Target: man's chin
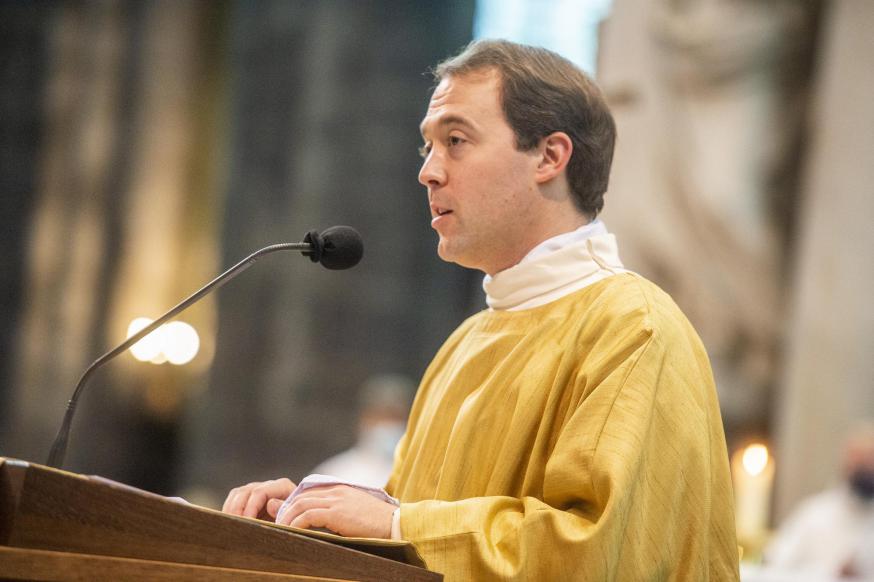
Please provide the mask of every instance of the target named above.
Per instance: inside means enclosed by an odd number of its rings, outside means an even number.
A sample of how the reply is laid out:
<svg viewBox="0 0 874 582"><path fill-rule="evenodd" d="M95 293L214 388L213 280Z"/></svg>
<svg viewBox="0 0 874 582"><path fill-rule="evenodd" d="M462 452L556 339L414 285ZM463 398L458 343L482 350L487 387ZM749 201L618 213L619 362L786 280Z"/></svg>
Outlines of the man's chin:
<svg viewBox="0 0 874 582"><path fill-rule="evenodd" d="M442 236L438 242L437 251L439 258L446 262L456 263L465 266L460 262L460 258L450 242L444 238Z"/></svg>
<svg viewBox="0 0 874 582"><path fill-rule="evenodd" d="M476 259L468 254L459 252L442 239L438 244L437 251L438 255L443 261L456 264L462 267L476 270L485 271L481 267Z"/></svg>
<svg viewBox="0 0 874 582"><path fill-rule="evenodd" d="M439 258L445 262L454 263L458 264L458 262L451 253L444 252L438 245L438 249L437 253Z"/></svg>

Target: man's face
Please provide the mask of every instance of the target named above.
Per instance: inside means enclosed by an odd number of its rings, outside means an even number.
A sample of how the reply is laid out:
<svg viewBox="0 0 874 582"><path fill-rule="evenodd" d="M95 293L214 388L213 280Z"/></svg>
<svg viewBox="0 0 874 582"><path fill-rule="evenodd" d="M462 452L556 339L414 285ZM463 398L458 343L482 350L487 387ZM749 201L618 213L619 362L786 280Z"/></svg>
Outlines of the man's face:
<svg viewBox="0 0 874 582"><path fill-rule="evenodd" d="M439 234L438 254L442 259L494 274L515 264L539 241L532 228L538 211L538 194L535 176L538 161L537 150L522 153L516 149L514 132L504 118L500 102L500 79L497 72L490 70L442 80L432 95L421 129L424 141L423 154L425 160L419 174L419 181L427 187L433 227Z"/></svg>

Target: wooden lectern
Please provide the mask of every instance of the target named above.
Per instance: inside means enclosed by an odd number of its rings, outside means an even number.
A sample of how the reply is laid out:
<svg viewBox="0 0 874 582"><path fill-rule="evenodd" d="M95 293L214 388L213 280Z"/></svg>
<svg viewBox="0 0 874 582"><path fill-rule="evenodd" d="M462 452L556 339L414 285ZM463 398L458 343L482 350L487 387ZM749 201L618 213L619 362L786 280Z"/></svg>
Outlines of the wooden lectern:
<svg viewBox="0 0 874 582"><path fill-rule="evenodd" d="M0 457L0 580L148 580L333 581L337 580L435 582L442 580L442 575L427 570L412 545L400 542L348 538L294 529L189 505L106 480L79 475L26 462Z"/></svg>

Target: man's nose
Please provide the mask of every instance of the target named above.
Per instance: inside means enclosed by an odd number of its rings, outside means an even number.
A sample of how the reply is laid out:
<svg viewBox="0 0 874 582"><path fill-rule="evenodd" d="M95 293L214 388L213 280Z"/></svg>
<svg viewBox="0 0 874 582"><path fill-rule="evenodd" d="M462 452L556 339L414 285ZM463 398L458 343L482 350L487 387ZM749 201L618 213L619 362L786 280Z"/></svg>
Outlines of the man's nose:
<svg viewBox="0 0 874 582"><path fill-rule="evenodd" d="M422 166L418 175L418 180L422 185L432 189L444 185L446 181L446 171L437 152L432 151L427 156Z"/></svg>

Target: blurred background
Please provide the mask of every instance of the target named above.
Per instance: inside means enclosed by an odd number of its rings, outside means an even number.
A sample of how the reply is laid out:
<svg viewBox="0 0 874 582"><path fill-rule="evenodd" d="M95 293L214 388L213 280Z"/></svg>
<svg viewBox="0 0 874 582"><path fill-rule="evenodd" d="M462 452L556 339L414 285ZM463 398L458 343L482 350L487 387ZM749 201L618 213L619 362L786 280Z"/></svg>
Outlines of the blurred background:
<svg viewBox="0 0 874 582"><path fill-rule="evenodd" d="M874 3L864 0L461 0L434 2L327 0L4 1L0 13L0 454L44 463L73 386L88 363L124 339L136 318L155 318L221 271L268 243L300 241L309 229L350 223L364 235L365 260L351 271L330 272L297 256L272 255L178 318L188 325L138 355L124 354L96 375L80 403L66 464L71 471L99 474L147 489L215 505L233 485L285 475L295 479L357 441L361 387L375 376L388 374L417 380L439 345L461 320L484 307L480 274L438 261L424 189L416 182L420 122L433 84L427 69L477 37L500 37L553 48L595 75L606 94L618 123L619 141L603 219L619 238L624 263L669 291L698 328L713 361L731 455L757 450L751 471L733 463L737 491L753 491L752 533L773 528L804 498L841 480L843 438L853 422L874 417L874 259L874 107Z"/></svg>

